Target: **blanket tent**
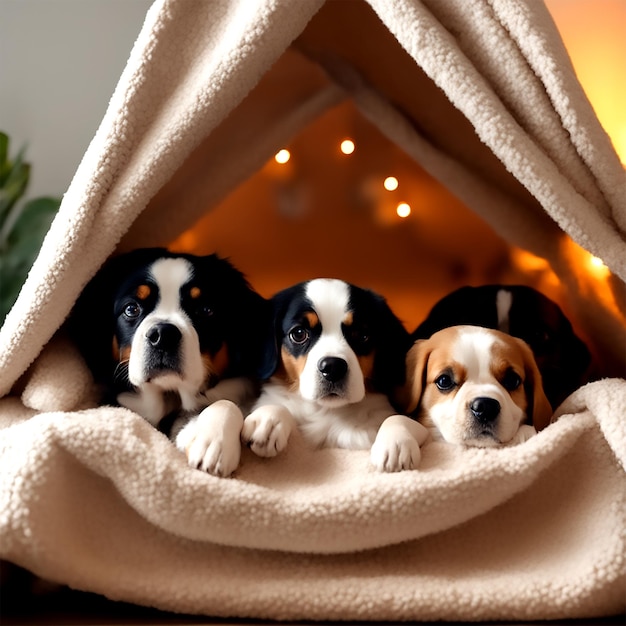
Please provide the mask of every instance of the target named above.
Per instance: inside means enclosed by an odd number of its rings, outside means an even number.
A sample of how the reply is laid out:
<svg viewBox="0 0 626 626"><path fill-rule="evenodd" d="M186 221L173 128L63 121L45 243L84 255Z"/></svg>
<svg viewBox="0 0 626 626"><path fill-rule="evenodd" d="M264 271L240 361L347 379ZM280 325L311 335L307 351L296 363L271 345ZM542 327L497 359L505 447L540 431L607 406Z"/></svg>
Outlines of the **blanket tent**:
<svg viewBox="0 0 626 626"><path fill-rule="evenodd" d="M25 285L0 334L0 557L50 580L117 599L185 613L277 619L468 620L580 618L616 614L625 609L626 384L625 380L626 175L579 84L548 10L537 0L214 0L194 3L159 0L152 6L102 122L79 167ZM147 245L166 245L199 253L226 252L265 296L294 280L335 274L381 291L409 326L415 326L438 297L465 282L516 280L543 289L560 303L594 354L594 377L559 406L552 425L524 444L505 449L465 450L433 442L424 447L419 469L385 476L370 469L367 451L309 450L296 435L283 456L267 460L244 451L241 467L231 479L219 479L188 468L181 453L137 415L120 407L99 406L88 370L61 328L82 288L111 254ZM317 157L344 133L356 139L354 155ZM392 160L402 168L398 192L387 192L377 185ZM411 192L415 220L400 222L388 207ZM292 160L282 168L271 159L284 146L292 148ZM605 262L601 273L588 269L592 255Z"/></svg>

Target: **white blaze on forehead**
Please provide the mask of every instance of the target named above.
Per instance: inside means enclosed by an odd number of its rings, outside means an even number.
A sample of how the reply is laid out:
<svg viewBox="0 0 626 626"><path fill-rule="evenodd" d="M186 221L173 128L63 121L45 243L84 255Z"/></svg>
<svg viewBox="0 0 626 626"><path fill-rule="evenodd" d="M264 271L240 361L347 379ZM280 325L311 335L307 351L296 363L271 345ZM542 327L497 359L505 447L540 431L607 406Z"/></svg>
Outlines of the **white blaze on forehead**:
<svg viewBox="0 0 626 626"><path fill-rule="evenodd" d="M480 328L471 328L462 330L455 342L452 357L455 361L462 364L467 369L467 379L473 382L488 382L492 376L490 371L491 351L495 341L495 337L491 333Z"/></svg>
<svg viewBox="0 0 626 626"><path fill-rule="evenodd" d="M307 297L312 303L315 311L321 323L322 327L325 331L341 331L341 325L345 318L348 312L349 302L349 287L345 282L335 279L315 279L307 284L305 292Z"/></svg>
<svg viewBox="0 0 626 626"><path fill-rule="evenodd" d="M512 295L510 291L501 289L497 291L496 304L498 323L498 329L503 332L509 333L509 314L512 302Z"/></svg>
<svg viewBox="0 0 626 626"><path fill-rule="evenodd" d="M153 264L150 272L159 289L159 296L158 309L160 315L176 311L180 311L180 290L192 277L192 266L187 260L178 258L174 259L165 258L157 261Z"/></svg>

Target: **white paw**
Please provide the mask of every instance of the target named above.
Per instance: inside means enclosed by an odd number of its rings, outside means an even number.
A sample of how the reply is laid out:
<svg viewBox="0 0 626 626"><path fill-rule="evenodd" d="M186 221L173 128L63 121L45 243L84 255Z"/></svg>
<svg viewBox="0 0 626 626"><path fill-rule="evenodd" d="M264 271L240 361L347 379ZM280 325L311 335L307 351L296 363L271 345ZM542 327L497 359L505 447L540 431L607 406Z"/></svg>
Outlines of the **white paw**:
<svg viewBox="0 0 626 626"><path fill-rule="evenodd" d="M376 470L382 472L395 472L414 469L418 466L421 458L420 444L426 439L427 431L420 425L404 416L394 415L385 420L379 430L370 452L370 461Z"/></svg>
<svg viewBox="0 0 626 626"><path fill-rule="evenodd" d="M371 463L377 471L384 472L395 472L415 469L419 464L421 453L419 446L415 440L411 437L407 439L395 441L382 441L377 438L372 446L370 456Z"/></svg>
<svg viewBox="0 0 626 626"><path fill-rule="evenodd" d="M248 415L244 421L241 437L243 443L247 445L258 455L264 457L274 457L286 448L293 425L293 418L287 408L277 405L266 405L258 408Z"/></svg>
<svg viewBox="0 0 626 626"><path fill-rule="evenodd" d="M204 409L198 416L191 419L180 431L177 435L175 441L178 448L186 453L189 465L216 476L228 477L236 470L240 462L241 452L240 434L243 423L243 415L237 406L229 401L221 400Z"/></svg>
<svg viewBox="0 0 626 626"><path fill-rule="evenodd" d="M533 426L529 425L521 425L517 432L511 440L507 445L515 445L520 444L528 440L537 434L537 432Z"/></svg>

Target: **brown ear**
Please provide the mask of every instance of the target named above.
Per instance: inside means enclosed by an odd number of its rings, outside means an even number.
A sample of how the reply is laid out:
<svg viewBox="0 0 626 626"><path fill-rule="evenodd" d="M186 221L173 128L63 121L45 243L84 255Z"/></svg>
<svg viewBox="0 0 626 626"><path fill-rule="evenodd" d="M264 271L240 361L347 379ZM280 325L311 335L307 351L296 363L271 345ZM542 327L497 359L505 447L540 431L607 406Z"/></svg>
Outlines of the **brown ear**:
<svg viewBox="0 0 626 626"><path fill-rule="evenodd" d="M426 370L429 356L432 349L428 340L418 340L409 350L406 357L406 372L407 372L405 385L398 391L397 402L400 409L408 415L414 413L420 402L426 377Z"/></svg>
<svg viewBox="0 0 626 626"><path fill-rule="evenodd" d="M538 432L549 425L553 410L544 392L541 375L530 347L522 340L518 338L524 357L525 375L526 379L524 384L528 406L528 413L533 425Z"/></svg>

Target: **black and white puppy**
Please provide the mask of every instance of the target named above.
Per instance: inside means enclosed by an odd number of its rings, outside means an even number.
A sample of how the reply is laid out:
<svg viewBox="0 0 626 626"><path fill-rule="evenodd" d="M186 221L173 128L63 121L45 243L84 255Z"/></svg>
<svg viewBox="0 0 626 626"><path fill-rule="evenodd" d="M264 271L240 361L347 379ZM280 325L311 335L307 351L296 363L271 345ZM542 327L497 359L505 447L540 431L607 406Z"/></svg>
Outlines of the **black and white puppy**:
<svg viewBox="0 0 626 626"><path fill-rule="evenodd" d="M253 409L244 421L242 440L261 456L273 456L285 449L294 421L307 442L313 446L371 450L371 462L379 471L396 471L415 467L419 458L419 443L425 439L425 431L418 423L396 413L388 398L393 389L405 381L405 353L411 344L409 335L382 296L337 279L316 279L295 285L276 294L271 301L274 323L266 346L263 377L267 380Z"/></svg>
<svg viewBox="0 0 626 626"><path fill-rule="evenodd" d="M417 327L412 336L414 340L426 339L443 328L460 325L470 325L496 329L523 340L530 346L542 377L543 388L553 410L571 393L586 382L586 375L591 359L589 350L580 338L576 336L570 322L556 303L531 287L519 285L486 285L477 287L463 287L449 294L436 303L425 320Z"/></svg>
<svg viewBox="0 0 626 626"><path fill-rule="evenodd" d="M187 451L190 463L214 473L230 473L234 467L219 468L219 459L206 459L206 452L198 442L190 455L193 441L207 440L202 431L213 427L209 418L197 419L200 410L218 400L241 403L255 394L252 376L258 369L261 352L261 335L266 325L267 302L251 288L242 274L227 261L215 255L201 256L174 253L162 248L146 248L127 253L109 261L84 290L70 317L70 328L96 380L105 387L106 401L120 404L138 413L155 426L159 426L165 416L184 413L188 418L177 424L175 436L178 447ZM218 409L228 412L235 410L228 404L223 403L206 410L219 422Z"/></svg>

